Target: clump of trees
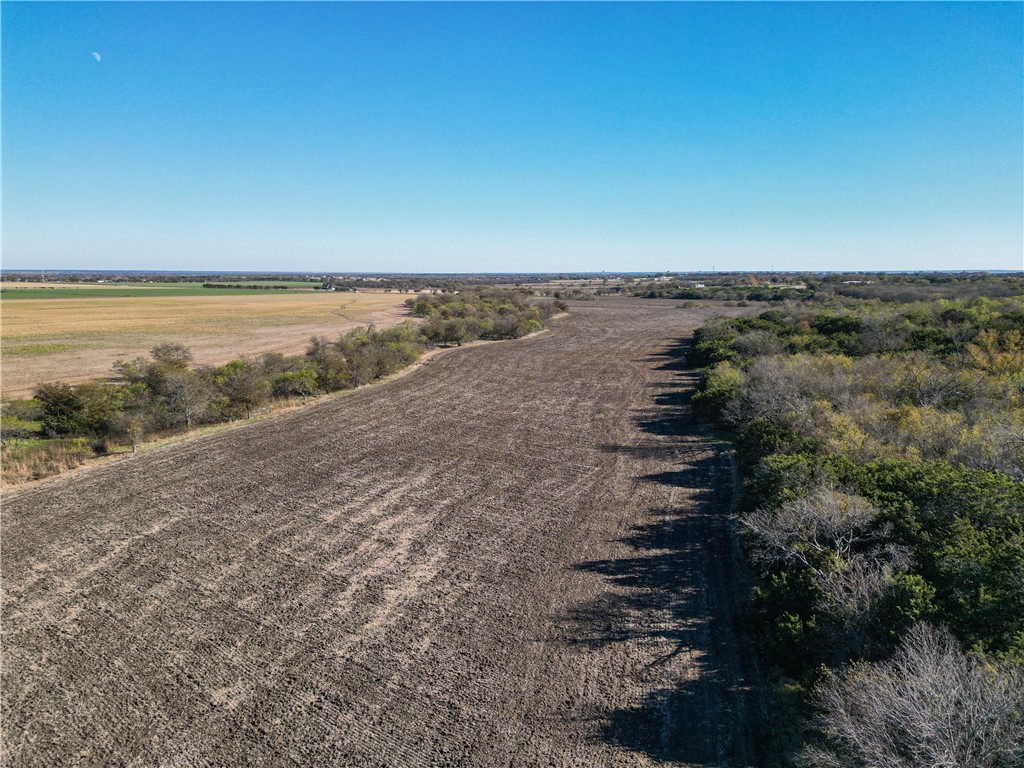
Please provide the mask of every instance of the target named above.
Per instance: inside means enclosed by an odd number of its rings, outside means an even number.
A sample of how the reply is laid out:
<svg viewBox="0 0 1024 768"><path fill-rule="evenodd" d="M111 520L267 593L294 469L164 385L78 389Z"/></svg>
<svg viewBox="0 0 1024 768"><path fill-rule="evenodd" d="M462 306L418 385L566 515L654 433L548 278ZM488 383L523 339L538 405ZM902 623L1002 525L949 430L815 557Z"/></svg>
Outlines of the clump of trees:
<svg viewBox="0 0 1024 768"><path fill-rule="evenodd" d="M333 343L322 337L312 338L306 357L312 365L317 385L323 392L361 386L400 370L414 362L422 353L428 343L420 328L408 324L383 331L367 328L354 330L342 336Z"/></svg>
<svg viewBox="0 0 1024 768"><path fill-rule="evenodd" d="M491 340L514 339L545 328L547 320L560 311L565 311L567 307L563 302L536 302L531 300L531 292L527 289L481 289L460 292L419 296L405 300L413 315L427 319L422 328L422 335L431 343L446 346L458 345L477 339Z"/></svg>
<svg viewBox="0 0 1024 768"><path fill-rule="evenodd" d="M236 359L221 366L193 366L190 350L179 344L164 344L153 349L149 356L114 364L117 382L91 381L76 385L59 382L40 385L35 392L41 434L50 438L87 437L101 453L108 443L127 443L134 448L147 434L193 428L199 425L251 417L252 413L272 400L310 396L361 386L394 372L414 362L427 346L417 327L409 324L382 331L366 328L356 329L332 341L324 337L313 337L304 357L288 357L278 354Z"/></svg>
<svg viewBox="0 0 1024 768"><path fill-rule="evenodd" d="M814 306L790 304L757 315L712 321L699 330L688 358L705 369L692 405L700 417L732 433L744 483L739 512L745 550L761 576L751 598L753 623L767 659L817 706L820 740L804 756L816 766L1020 765L1024 712L1019 695L1010 707L1007 690L1019 684L1024 659L1024 298L1015 297L899 303L892 300ZM940 679L943 664L959 682ZM1004 712L990 720L977 713Z"/></svg>
<svg viewBox="0 0 1024 768"><path fill-rule="evenodd" d="M911 456L925 460L939 459L1024 480L1024 302L1020 298L913 304L896 311L874 307L840 311L790 308L710 324L699 331L689 359L707 369L693 404L706 418L741 430L741 456L751 462L785 442L817 445L817 452L846 454L862 460Z"/></svg>
<svg viewBox="0 0 1024 768"><path fill-rule="evenodd" d="M814 291L791 276L778 276L775 283L766 278L763 283L755 278L749 280L719 280L718 284L689 281L656 282L632 286L628 292L637 297L691 300L717 300L735 302L780 302L810 298L814 295Z"/></svg>

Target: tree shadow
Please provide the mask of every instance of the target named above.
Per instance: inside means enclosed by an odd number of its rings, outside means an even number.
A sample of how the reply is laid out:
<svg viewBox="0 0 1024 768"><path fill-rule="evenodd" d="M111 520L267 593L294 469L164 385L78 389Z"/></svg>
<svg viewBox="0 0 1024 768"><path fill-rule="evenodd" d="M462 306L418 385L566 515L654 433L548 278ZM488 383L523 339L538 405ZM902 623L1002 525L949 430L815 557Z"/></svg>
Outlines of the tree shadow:
<svg viewBox="0 0 1024 768"><path fill-rule="evenodd" d="M668 349L650 356L646 359L652 362L661 363L655 367L659 370L683 371L689 369L687 359L692 346L692 339L687 337L674 340Z"/></svg>
<svg viewBox="0 0 1024 768"><path fill-rule="evenodd" d="M758 718L748 722L747 734L740 736L744 743L737 741L735 724L751 716L740 709L746 709L751 692L748 686L734 681L712 668L703 667L696 670L701 679L680 681L673 687L660 688L647 694L638 706L614 710L603 728L603 738L610 742L644 754L656 761L708 767L753 768L774 763L767 746L772 736L768 718ZM715 685L731 701L732 707L718 707L713 718L707 718L707 687Z"/></svg>
<svg viewBox="0 0 1024 768"><path fill-rule="evenodd" d="M604 450L670 463L668 469L643 476L643 481L684 491L674 496L685 499L679 506L650 510L648 517L617 541L625 550L621 557L577 563L574 569L599 576L606 588L598 597L575 607L567 617L573 644L596 649L618 644L638 644L647 658L647 678L655 681L642 700L634 705L597 713L602 740L660 761L706 766L751 766L767 764L767 758L757 753L768 743L768 716L754 654L741 637L741 616L747 593L747 574L736 545L730 506L732 488L730 459L722 447L702 439L690 412L684 355L655 355L664 368L684 372L675 387L656 386L650 407L637 410L636 421L646 438L640 445L604 446Z"/></svg>

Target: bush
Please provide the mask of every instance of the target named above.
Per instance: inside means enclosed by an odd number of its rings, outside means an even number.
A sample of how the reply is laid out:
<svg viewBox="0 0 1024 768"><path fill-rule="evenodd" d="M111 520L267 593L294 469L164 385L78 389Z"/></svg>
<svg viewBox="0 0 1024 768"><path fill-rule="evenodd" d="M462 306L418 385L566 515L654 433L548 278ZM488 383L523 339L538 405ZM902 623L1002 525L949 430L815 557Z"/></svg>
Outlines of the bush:
<svg viewBox="0 0 1024 768"><path fill-rule="evenodd" d="M271 383L261 365L249 360L237 359L214 371L213 380L215 387L225 400L223 410L228 417L251 416L253 410L266 402L271 395Z"/></svg>
<svg viewBox="0 0 1024 768"><path fill-rule="evenodd" d="M93 454L84 438L69 438L71 439L52 440L39 444L30 444L10 449L5 452L2 464L2 477L5 484L11 484L44 478L81 465Z"/></svg>
<svg viewBox="0 0 1024 768"><path fill-rule="evenodd" d="M805 757L811 765L827 768L918 768L922 766L954 766L960 768L1007 768L1024 764L1024 678L1019 669L963 653L947 631L920 623L910 633L890 661L856 664L840 674L827 677L817 690L818 724L825 737L820 745L806 750Z"/></svg>
<svg viewBox="0 0 1024 768"><path fill-rule="evenodd" d="M103 436L109 434L111 420L117 408L114 389L100 382L88 382L74 387L63 382L41 384L35 391L35 399L40 405L43 431L52 437L81 436Z"/></svg>
<svg viewBox="0 0 1024 768"><path fill-rule="evenodd" d="M299 396L305 398L311 396L316 393L318 387L317 370L310 364L301 364L294 369L280 372L274 378L272 384L272 394L277 397L288 397Z"/></svg>
<svg viewBox="0 0 1024 768"><path fill-rule="evenodd" d="M739 396L744 381L743 372L729 362L719 362L705 372L692 399L692 404L697 414L714 420L721 420L726 407Z"/></svg>

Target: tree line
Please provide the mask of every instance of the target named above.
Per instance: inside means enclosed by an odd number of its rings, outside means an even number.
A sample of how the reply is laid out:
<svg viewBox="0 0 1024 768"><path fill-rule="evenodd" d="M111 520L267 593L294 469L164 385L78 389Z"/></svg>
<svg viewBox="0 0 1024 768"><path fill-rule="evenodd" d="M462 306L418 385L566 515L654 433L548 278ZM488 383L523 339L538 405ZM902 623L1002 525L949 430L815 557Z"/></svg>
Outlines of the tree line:
<svg viewBox="0 0 1024 768"><path fill-rule="evenodd" d="M744 483L739 512L744 549L760 576L751 598L751 622L782 690L796 691L797 707L813 707L813 728L798 758L805 764L825 766L1024 766L1024 418L1024 299L1017 297L900 302L893 299L788 305L752 316L712 321L698 331L688 359L705 370L692 403L699 417L730 432Z"/></svg>
<svg viewBox="0 0 1024 768"><path fill-rule="evenodd" d="M550 302L533 303L527 290L489 290L418 297L409 305L414 315L426 318L426 323L409 322L391 329L357 328L332 340L322 336L312 337L304 356L287 356L277 353L236 359L219 366L195 365L189 349L178 343L158 345L145 357L119 361L113 366L114 381L94 380L75 385L58 381L37 386L33 399L3 404L4 480L34 479L80 463L91 455L108 453L124 445L134 450L148 437L251 416L272 401L309 397L362 386L405 368L417 360L428 347L460 344L473 339L513 339L546 327L546 320L561 308Z"/></svg>
<svg viewBox="0 0 1024 768"><path fill-rule="evenodd" d="M649 298L783 303L789 301L810 301L837 306L847 303L851 305L868 301L898 304L941 299L949 300L984 297L993 299L1018 296L1024 293L1024 278L1016 274L962 273L768 273L726 273L669 275L655 281L622 282L594 289L597 294L617 293Z"/></svg>
<svg viewBox="0 0 1024 768"><path fill-rule="evenodd" d="M286 284L270 284L248 283L227 283L205 282L202 285L203 288L217 289L252 290L295 290L295 286Z"/></svg>
<svg viewBox="0 0 1024 768"><path fill-rule="evenodd" d="M529 289L486 289L482 288L453 294L419 295L406 300L406 305L414 316L427 319L420 329L424 337L429 343L446 346L459 345L477 339L489 340L514 339L544 329L548 320L555 314L567 310L567 305L560 300L552 302L533 302Z"/></svg>

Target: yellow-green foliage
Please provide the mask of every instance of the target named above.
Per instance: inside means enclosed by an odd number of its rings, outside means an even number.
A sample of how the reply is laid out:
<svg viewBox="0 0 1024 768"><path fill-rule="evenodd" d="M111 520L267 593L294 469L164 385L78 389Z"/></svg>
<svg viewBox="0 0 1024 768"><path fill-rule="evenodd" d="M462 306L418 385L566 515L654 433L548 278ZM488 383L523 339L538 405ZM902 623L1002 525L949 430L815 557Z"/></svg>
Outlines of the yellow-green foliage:
<svg viewBox="0 0 1024 768"><path fill-rule="evenodd" d="M694 408L703 413L715 413L722 412L726 406L738 396L744 384L744 374L739 368L727 361L722 361L714 365L707 370L692 400Z"/></svg>

